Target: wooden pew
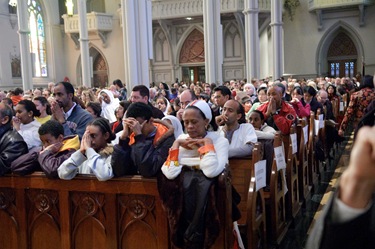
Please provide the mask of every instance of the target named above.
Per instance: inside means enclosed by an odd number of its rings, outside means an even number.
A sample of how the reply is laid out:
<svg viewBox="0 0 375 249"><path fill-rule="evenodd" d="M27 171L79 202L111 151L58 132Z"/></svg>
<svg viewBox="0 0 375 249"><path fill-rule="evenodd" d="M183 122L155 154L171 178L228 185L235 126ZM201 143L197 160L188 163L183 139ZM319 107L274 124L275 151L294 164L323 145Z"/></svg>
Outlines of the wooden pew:
<svg viewBox="0 0 375 249"><path fill-rule="evenodd" d="M304 134L303 129L307 128L308 129L307 121L303 119L302 118L299 122L297 126L297 131L298 153L298 159L299 165L298 176L299 188L300 200L306 200L310 194L311 187L309 185L309 180L308 159L308 143L307 145L308 140L306 141ZM308 132L307 134L307 139L308 137Z"/></svg>
<svg viewBox="0 0 375 249"><path fill-rule="evenodd" d="M323 127L321 128L319 128L318 133L315 138L316 140L316 142L320 142L324 159L323 161L315 160L316 166L318 169L319 175L319 179L321 173L326 170L327 153L326 144L326 136L325 127L324 122L325 124L325 119L323 119ZM319 120L319 115L322 114L324 115L324 111L322 110L323 111L318 110L315 119L318 120Z"/></svg>
<svg viewBox="0 0 375 249"><path fill-rule="evenodd" d="M167 218L160 201L158 192L156 179L137 176L117 178L102 182L98 181L95 176L78 176L71 181L47 179L43 173L35 173L27 176L2 176L0 183L0 243L2 248L33 249L55 248L68 249L104 248L108 249L129 248L153 248L166 249L171 248ZM222 199L217 200L221 222L221 233L213 248L229 248L232 244L232 232L226 219L232 215L226 210L227 204L231 202L225 197L227 191L219 188L219 195ZM224 181L229 177L223 177ZM226 188L225 184L221 186Z"/></svg>
<svg viewBox="0 0 375 249"><path fill-rule="evenodd" d="M298 181L299 163L297 157L298 150L293 154L292 148L292 144L291 135L296 134L296 130L293 125L290 130L290 135L283 136L283 143L285 150L285 157L287 166L286 169L286 179L288 191L286 194L286 213L288 219L295 218L301 207L299 199L299 185Z"/></svg>
<svg viewBox="0 0 375 249"><path fill-rule="evenodd" d="M315 144L316 140L315 131L315 121L314 123L315 117L315 113L311 112L309 120L309 137L307 149L308 149L308 161L309 185L313 186L317 184L319 179L319 168L318 168L316 163L315 162Z"/></svg>
<svg viewBox="0 0 375 249"><path fill-rule="evenodd" d="M251 157L243 158L231 158L229 161L230 169L232 177L232 183L235 188L241 197L241 201L238 206L241 212L241 218L237 221L240 229L241 233L246 235L246 239L248 248L266 248L266 218L265 205L263 193L263 189L256 191L256 187L254 171L254 164L263 159L263 147L261 143L256 143Z"/></svg>
<svg viewBox="0 0 375 249"><path fill-rule="evenodd" d="M265 200L266 206L267 237L270 243L275 244L280 244L286 233L290 224L290 220L288 220L286 213L286 197L284 194L284 184L282 178L283 170L278 171L276 164L275 155L272 166L271 178L270 183L270 191L264 193ZM276 132L274 140L274 148L277 147L282 146L282 137L280 132Z"/></svg>

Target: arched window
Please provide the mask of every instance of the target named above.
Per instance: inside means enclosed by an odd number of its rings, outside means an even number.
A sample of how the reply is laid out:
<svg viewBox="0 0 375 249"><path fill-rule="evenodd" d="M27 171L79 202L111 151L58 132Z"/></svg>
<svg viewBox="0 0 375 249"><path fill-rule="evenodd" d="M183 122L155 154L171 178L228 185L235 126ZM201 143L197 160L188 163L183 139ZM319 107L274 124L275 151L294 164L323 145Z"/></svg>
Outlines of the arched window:
<svg viewBox="0 0 375 249"><path fill-rule="evenodd" d="M40 3L36 0L28 0L29 21L30 35L29 34L30 40L30 52L32 55L33 77L48 77L46 50L46 46L44 25L43 14L42 9Z"/></svg>

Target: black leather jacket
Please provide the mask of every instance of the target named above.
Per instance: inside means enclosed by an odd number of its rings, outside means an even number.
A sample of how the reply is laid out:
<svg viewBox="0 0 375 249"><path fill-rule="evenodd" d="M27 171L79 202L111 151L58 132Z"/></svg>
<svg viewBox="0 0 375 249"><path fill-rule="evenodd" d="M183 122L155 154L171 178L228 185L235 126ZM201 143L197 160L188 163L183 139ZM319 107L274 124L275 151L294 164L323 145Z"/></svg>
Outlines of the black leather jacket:
<svg viewBox="0 0 375 249"><path fill-rule="evenodd" d="M11 163L20 156L28 152L27 144L23 139L21 135L8 124L0 127L0 176L1 176L10 171Z"/></svg>

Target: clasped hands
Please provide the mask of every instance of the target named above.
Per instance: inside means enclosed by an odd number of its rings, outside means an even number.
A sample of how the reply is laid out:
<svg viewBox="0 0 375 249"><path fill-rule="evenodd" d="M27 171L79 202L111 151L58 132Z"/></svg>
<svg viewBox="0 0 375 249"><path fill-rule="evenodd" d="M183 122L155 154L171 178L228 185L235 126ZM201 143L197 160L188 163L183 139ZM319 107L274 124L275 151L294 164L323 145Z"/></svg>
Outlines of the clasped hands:
<svg viewBox="0 0 375 249"><path fill-rule="evenodd" d="M137 120L134 118L130 117L128 118L123 118L123 132L120 137L120 139L124 140L125 139L131 134L132 131L135 135L138 135L142 133L142 129L147 120L145 120L142 124Z"/></svg>
<svg viewBox="0 0 375 249"><path fill-rule="evenodd" d="M201 137L199 138L194 138L178 139L174 142L171 149L178 149L180 146L188 150L192 150L197 149L205 145L213 144L212 140L210 138L206 137L202 138Z"/></svg>

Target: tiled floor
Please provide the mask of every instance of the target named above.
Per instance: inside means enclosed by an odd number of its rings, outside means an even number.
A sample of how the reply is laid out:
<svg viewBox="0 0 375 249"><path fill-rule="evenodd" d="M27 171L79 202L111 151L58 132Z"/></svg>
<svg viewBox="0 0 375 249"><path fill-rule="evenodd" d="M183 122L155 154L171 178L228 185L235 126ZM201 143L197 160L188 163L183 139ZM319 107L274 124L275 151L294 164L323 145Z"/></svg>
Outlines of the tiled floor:
<svg viewBox="0 0 375 249"><path fill-rule="evenodd" d="M304 206L302 206L301 210L290 227L280 246L271 246L271 248L288 249L303 249L307 239L309 230L314 222L317 218L333 190L337 180L348 163L351 144L353 140L350 138L348 142L343 142L338 150L335 150L342 154L336 154L331 164L326 166L326 171L322 173L319 183L315 186L310 198Z"/></svg>

